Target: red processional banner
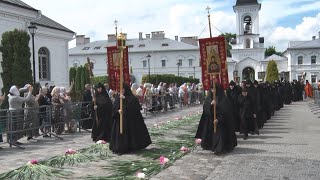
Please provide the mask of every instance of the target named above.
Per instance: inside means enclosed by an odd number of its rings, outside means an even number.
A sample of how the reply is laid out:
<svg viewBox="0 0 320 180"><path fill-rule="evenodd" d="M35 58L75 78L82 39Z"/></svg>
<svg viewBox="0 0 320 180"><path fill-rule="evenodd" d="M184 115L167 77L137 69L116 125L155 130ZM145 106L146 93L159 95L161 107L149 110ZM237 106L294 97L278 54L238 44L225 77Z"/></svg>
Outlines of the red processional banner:
<svg viewBox="0 0 320 180"><path fill-rule="evenodd" d="M199 39L200 49L200 64L202 68L202 79L203 87L205 90L209 90L212 83L212 79L214 75L218 79L218 84L222 85L223 89L227 89L229 85L228 80L227 58L226 49L226 43L225 39L222 35L221 37L207 38L203 39Z"/></svg>
<svg viewBox="0 0 320 180"><path fill-rule="evenodd" d="M112 47L107 47L108 71L109 83L109 85L110 89L115 90L119 93L120 87L120 50L116 47L118 46L110 46ZM124 83L128 84L130 87L130 76L129 72L128 53L128 47L126 47L126 48L123 52L123 58L124 56L123 63L123 77Z"/></svg>

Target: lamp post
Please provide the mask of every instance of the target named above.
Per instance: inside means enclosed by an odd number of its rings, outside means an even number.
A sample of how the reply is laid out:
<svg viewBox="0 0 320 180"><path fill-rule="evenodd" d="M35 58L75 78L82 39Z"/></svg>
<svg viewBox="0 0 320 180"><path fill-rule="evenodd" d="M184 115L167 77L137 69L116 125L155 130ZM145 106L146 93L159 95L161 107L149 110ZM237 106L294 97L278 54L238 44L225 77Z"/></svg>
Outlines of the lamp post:
<svg viewBox="0 0 320 180"><path fill-rule="evenodd" d="M193 79L195 79L195 67L193 67L194 73Z"/></svg>
<svg viewBox="0 0 320 180"><path fill-rule="evenodd" d="M178 78L179 76L179 67L181 66L180 61L177 63L178 71Z"/></svg>
<svg viewBox="0 0 320 180"><path fill-rule="evenodd" d="M32 38L32 42L33 56L33 81L34 85L36 82L36 78L35 65L35 51L34 40L34 36L36 32L37 28L35 25L31 24L28 28Z"/></svg>
<svg viewBox="0 0 320 180"><path fill-rule="evenodd" d="M150 61L151 55L149 54L146 56L148 60L148 81L150 84Z"/></svg>

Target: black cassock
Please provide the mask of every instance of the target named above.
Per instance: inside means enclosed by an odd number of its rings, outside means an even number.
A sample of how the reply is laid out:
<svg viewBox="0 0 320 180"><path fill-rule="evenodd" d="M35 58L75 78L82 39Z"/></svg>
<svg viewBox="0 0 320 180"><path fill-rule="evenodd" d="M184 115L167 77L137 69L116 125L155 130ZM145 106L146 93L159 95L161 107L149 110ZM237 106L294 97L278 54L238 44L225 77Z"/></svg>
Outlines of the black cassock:
<svg viewBox="0 0 320 180"><path fill-rule="evenodd" d="M82 128L87 129L91 129L93 125L93 121L92 118L89 118L92 116L93 108L92 103L91 105L92 99L91 91L89 90L85 90L83 93L82 100L84 103L82 105L81 117L82 119L86 119L81 122L82 126Z"/></svg>
<svg viewBox="0 0 320 180"><path fill-rule="evenodd" d="M240 95L238 98L238 102L240 110L240 121L241 119L240 126L240 133L248 134L248 132L251 132L255 130L254 124L253 113L253 106L252 101L249 95L249 94L246 96Z"/></svg>
<svg viewBox="0 0 320 180"><path fill-rule="evenodd" d="M227 152L233 150L236 145L237 147L237 141L236 137L233 117L232 108L232 103L228 99L224 97L223 92L222 93L217 90L217 96L216 100L217 104L216 109L216 117L218 121L217 127L216 129L216 133L214 133L213 116L213 105L211 105L213 93L210 91L209 95L206 99L203 106L203 113L200 120L195 138L202 139L201 146L204 150L210 150L216 153Z"/></svg>
<svg viewBox="0 0 320 180"><path fill-rule="evenodd" d="M113 118L114 122L113 122L111 138L110 145L110 149L115 153L122 154L146 148L148 146L152 143L150 136L141 113L142 108L138 100L132 93L129 87L126 85L124 85L125 90L123 102L123 132L124 133L120 134L120 116L119 112L120 106L120 99L117 95L113 107Z"/></svg>
<svg viewBox="0 0 320 180"><path fill-rule="evenodd" d="M92 133L92 137L93 141L105 140L105 141L109 142L111 137L112 119L112 103L110 99L103 86L102 87L102 92L96 94L96 103L97 107L96 112L96 114L94 110ZM98 119L97 121L96 116L97 114Z"/></svg>
<svg viewBox="0 0 320 180"><path fill-rule="evenodd" d="M234 86L234 88L232 89L229 87L226 91L228 100L229 100L232 105L232 109L234 122L235 131L238 132L239 132L240 128L240 122L239 111L238 100L238 96L239 96L241 92L241 88L238 86Z"/></svg>

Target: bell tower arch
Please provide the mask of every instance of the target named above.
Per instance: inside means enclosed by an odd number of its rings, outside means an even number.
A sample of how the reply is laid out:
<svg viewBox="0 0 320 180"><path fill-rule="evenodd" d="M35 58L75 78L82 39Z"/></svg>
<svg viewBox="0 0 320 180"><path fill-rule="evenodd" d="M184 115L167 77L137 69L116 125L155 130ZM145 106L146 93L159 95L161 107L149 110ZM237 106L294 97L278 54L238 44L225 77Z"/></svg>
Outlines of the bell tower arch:
<svg viewBox="0 0 320 180"><path fill-rule="evenodd" d="M236 0L236 4L233 8L236 14L237 26L237 33L238 35L255 34L259 34L259 12L261 8L261 4L256 0Z"/></svg>

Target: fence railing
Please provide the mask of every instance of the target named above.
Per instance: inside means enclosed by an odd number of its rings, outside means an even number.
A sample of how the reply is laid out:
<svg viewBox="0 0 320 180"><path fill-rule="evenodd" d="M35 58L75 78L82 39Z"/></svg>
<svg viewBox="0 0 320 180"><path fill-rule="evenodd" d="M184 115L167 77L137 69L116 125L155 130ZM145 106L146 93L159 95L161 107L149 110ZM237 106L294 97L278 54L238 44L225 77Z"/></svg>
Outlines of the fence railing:
<svg viewBox="0 0 320 180"><path fill-rule="evenodd" d="M92 111L93 107L91 102L71 102L69 103L52 105L48 106L44 106L29 108L24 108L12 110L4 109L0 109L0 134L6 136L6 142L11 146L9 147L16 146L22 148L24 148L16 142L24 136L31 137L36 137L41 135L51 137L53 136L62 140L60 136L63 132L72 132L81 131L81 129L88 131L92 126L92 122L87 122L92 120Z"/></svg>
<svg viewBox="0 0 320 180"><path fill-rule="evenodd" d="M157 114L155 113L176 109L182 109L182 108L191 106L197 104L202 104L204 100L204 92L200 92L194 91L195 92L181 93L168 93L161 95L155 95L137 96L143 108L145 115L147 116L149 111L149 114Z"/></svg>
<svg viewBox="0 0 320 180"><path fill-rule="evenodd" d="M15 146L20 148L24 148L16 141L24 137L32 137L43 136L52 138L53 137L63 140L63 139L60 135L63 133L70 133L81 132L82 130L89 131L92 129L93 122L92 121L94 113L92 102L71 102L69 103L59 104L29 108L24 108L12 110L6 109L0 109L0 144L2 136L4 143L8 143L10 147ZM180 94L176 93L166 94L159 96L152 96L138 97L144 112L146 116L150 114L156 114L162 111L166 111L169 109L177 109L179 110L196 104L203 103L204 97L204 92L191 92L187 94Z"/></svg>

